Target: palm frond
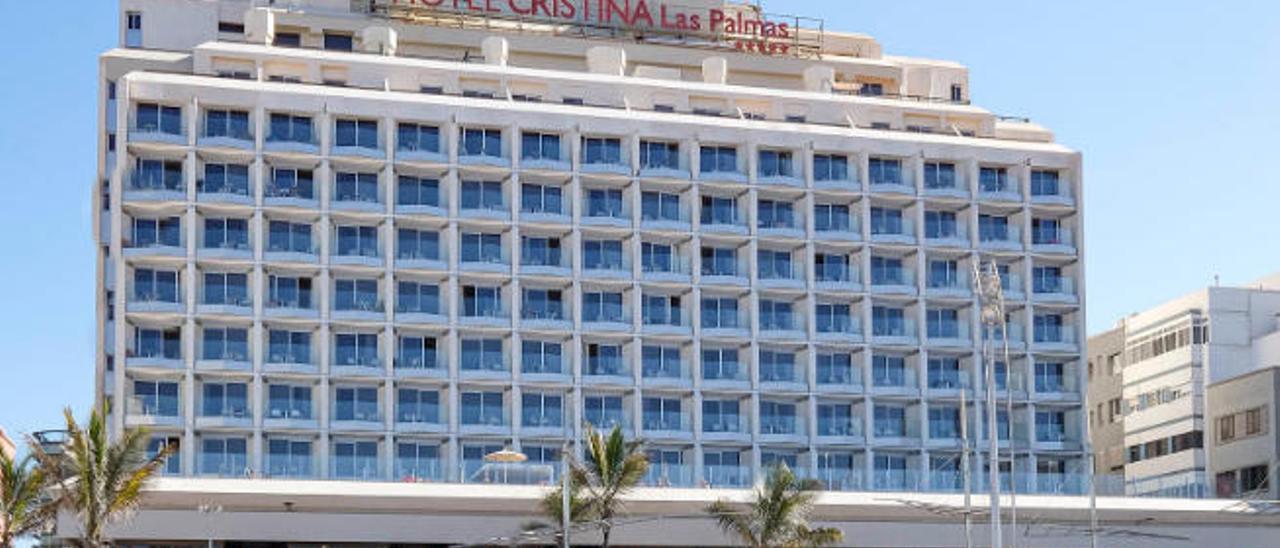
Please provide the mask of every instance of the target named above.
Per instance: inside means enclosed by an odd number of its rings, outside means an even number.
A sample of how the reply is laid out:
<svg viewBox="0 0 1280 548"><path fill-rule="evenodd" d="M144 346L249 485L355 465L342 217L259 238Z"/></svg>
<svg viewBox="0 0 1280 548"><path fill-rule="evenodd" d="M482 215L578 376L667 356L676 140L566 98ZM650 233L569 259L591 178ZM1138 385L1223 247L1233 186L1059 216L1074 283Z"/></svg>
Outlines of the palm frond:
<svg viewBox="0 0 1280 548"><path fill-rule="evenodd" d="M52 520L56 507L44 494L47 478L43 470L38 466L34 456L30 454L19 459L0 453L0 546L11 546L16 539L43 529Z"/></svg>
<svg viewBox="0 0 1280 548"><path fill-rule="evenodd" d="M830 545L839 542L843 537L841 530L830 528L811 529L806 521L817 499L817 492L822 488L820 483L806 479L800 479L783 463L771 468L763 483L756 487L752 501L741 512L725 501L719 501L707 508L707 512L715 517L720 528L727 534L737 537L749 547L779 547L795 548Z"/></svg>
<svg viewBox="0 0 1280 548"><path fill-rule="evenodd" d="M74 512L80 522L81 544L98 545L103 542L103 532L106 526L125 517L139 506L147 483L160 471L173 448L163 448L152 458L146 457L149 434L145 429L124 430L113 442L109 432L105 406L92 411L87 422L81 425L69 408L64 411L68 438L59 455L51 456L37 449L43 468L57 486L58 504Z"/></svg>

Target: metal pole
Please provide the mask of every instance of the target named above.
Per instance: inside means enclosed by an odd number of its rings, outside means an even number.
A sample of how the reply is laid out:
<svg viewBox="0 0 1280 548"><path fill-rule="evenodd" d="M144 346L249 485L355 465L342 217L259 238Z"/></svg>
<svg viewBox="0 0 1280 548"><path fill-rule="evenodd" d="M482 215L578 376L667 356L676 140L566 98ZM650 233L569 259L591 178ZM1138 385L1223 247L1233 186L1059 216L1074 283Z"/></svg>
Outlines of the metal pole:
<svg viewBox="0 0 1280 548"><path fill-rule="evenodd" d="M1011 528L1012 532L1011 543L1014 548L1018 547L1019 535L1017 517L1016 453L1014 449L1013 430L1013 404L1012 391L1009 386L1011 366L1007 330L1007 313L1003 293L1003 285L997 265L994 260L989 263L991 279L996 282L994 289L997 298L996 302L999 313L1000 329L1003 348L1003 358L1006 369L1006 415L1010 433L1009 448L1011 473L1010 502Z"/></svg>
<svg viewBox="0 0 1280 548"><path fill-rule="evenodd" d="M962 445L960 462L964 493L964 518L965 548L973 548L972 532L971 475L969 452L967 401L967 387L961 386L960 404L961 424L960 423Z"/></svg>
<svg viewBox="0 0 1280 548"><path fill-rule="evenodd" d="M566 441L561 453L561 470L562 478L561 482L562 494L562 510L561 514L562 540L561 544L562 548L570 548L570 535L571 507L569 460L570 444Z"/></svg>
<svg viewBox="0 0 1280 548"><path fill-rule="evenodd" d="M987 430L988 442L988 474L990 513L991 544L992 548L1003 548L1000 513L999 457L996 403L994 384L994 358L991 338L994 322L998 321L997 312L991 305L986 280L979 264L976 260L973 265L974 282L980 299L983 343L982 347L985 369Z"/></svg>

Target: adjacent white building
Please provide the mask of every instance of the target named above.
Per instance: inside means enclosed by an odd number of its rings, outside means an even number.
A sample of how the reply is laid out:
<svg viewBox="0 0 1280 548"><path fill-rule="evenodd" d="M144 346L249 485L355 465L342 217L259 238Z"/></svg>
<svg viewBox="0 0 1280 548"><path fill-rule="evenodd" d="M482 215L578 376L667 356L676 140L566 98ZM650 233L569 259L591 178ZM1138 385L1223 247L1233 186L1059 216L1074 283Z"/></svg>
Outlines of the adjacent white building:
<svg viewBox="0 0 1280 548"><path fill-rule="evenodd" d="M100 275L98 389L116 430L141 427L180 449L165 471L172 476L485 483L484 455L509 447L547 465L591 423L646 440L653 464L648 486L746 487L772 462L785 462L837 490L958 491L961 389L981 386L979 311L968 276L974 261L996 261L1005 283L1012 360L997 366L998 394L1014 396L1013 415L1000 411L1005 480L1023 493L1085 492L1081 159L1044 128L971 105L967 69L955 63L888 56L871 37L826 31L799 19L771 18L748 6L692 1L694 12L758 21L793 21L789 35L652 31L633 13L628 27L514 14L506 1L483 17L401 1L296 0L269 8L243 0L121 0L121 47L101 55L101 144L95 210ZM520 481L546 481L551 466L522 475ZM969 430L978 441L982 430L971 405Z"/></svg>
<svg viewBox="0 0 1280 548"><path fill-rule="evenodd" d="M1118 327L1123 332L1124 350L1122 375L1123 446L1098 451L1124 450L1124 473L1130 494L1166 494L1201 496L1275 498L1275 481L1271 479L1277 466L1275 436L1275 369L1280 363L1280 275L1235 287L1212 286L1123 319Z"/></svg>

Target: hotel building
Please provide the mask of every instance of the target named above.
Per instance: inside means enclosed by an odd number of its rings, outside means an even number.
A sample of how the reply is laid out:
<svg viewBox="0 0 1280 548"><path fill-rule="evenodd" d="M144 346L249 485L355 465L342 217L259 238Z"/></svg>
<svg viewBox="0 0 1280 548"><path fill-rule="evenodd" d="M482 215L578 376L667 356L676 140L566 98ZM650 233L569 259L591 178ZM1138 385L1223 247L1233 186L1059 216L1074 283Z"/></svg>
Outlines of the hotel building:
<svg viewBox="0 0 1280 548"><path fill-rule="evenodd" d="M1003 282L1011 359L996 364L997 394L1013 399L1012 415L999 411L1002 477L1021 493L1083 493L1086 468L1081 154L1054 142L1052 133L1024 119L1006 119L971 104L968 71L956 63L890 56L870 36L822 31L820 23L791 17L788 35L645 31L635 16L627 28L472 9L485 1L433 9L405 0L121 0L121 45L100 58L100 158L94 211L99 273L97 388L115 430L143 427L178 450L164 471L171 476L458 483L488 482L483 456L510 447L534 463L520 481L545 482L566 443L575 451L587 423L644 439L653 465L646 486L747 487L772 463L785 462L836 491L958 491L962 393L982 393L980 308L969 279L974 262L996 262ZM685 0L686 10L771 21L751 6ZM968 432L980 448L984 429L970 395Z"/></svg>
<svg viewBox="0 0 1280 548"><path fill-rule="evenodd" d="M1088 340L1095 371L1089 393L1119 389L1122 396L1117 405L1095 399L1110 426L1112 406L1119 408L1121 436L1093 437L1095 453L1121 456L1128 495L1163 495L1276 500L1278 491L1273 475L1279 462L1275 429L1280 361L1280 274L1237 287L1211 286L1123 319L1115 329ZM1118 377L1107 376L1102 354L1122 364ZM1097 425L1102 415L1094 417L1094 432L1099 432Z"/></svg>

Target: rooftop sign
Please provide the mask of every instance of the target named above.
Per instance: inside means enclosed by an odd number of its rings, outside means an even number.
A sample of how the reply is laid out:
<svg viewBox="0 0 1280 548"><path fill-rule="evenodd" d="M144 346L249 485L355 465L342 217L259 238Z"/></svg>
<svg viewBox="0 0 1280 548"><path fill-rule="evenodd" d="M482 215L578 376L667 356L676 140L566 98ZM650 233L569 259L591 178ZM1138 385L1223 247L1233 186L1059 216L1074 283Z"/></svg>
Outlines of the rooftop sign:
<svg viewBox="0 0 1280 548"><path fill-rule="evenodd" d="M519 27L518 30L539 31L552 30L555 34L611 38L625 38L651 42L732 49L759 54L804 56L818 54L821 46L822 20L768 14L751 5L725 5L700 8L667 3L656 0L374 0L374 9L392 17L445 26L475 27L478 22L501 21L542 24L548 26L541 29Z"/></svg>

